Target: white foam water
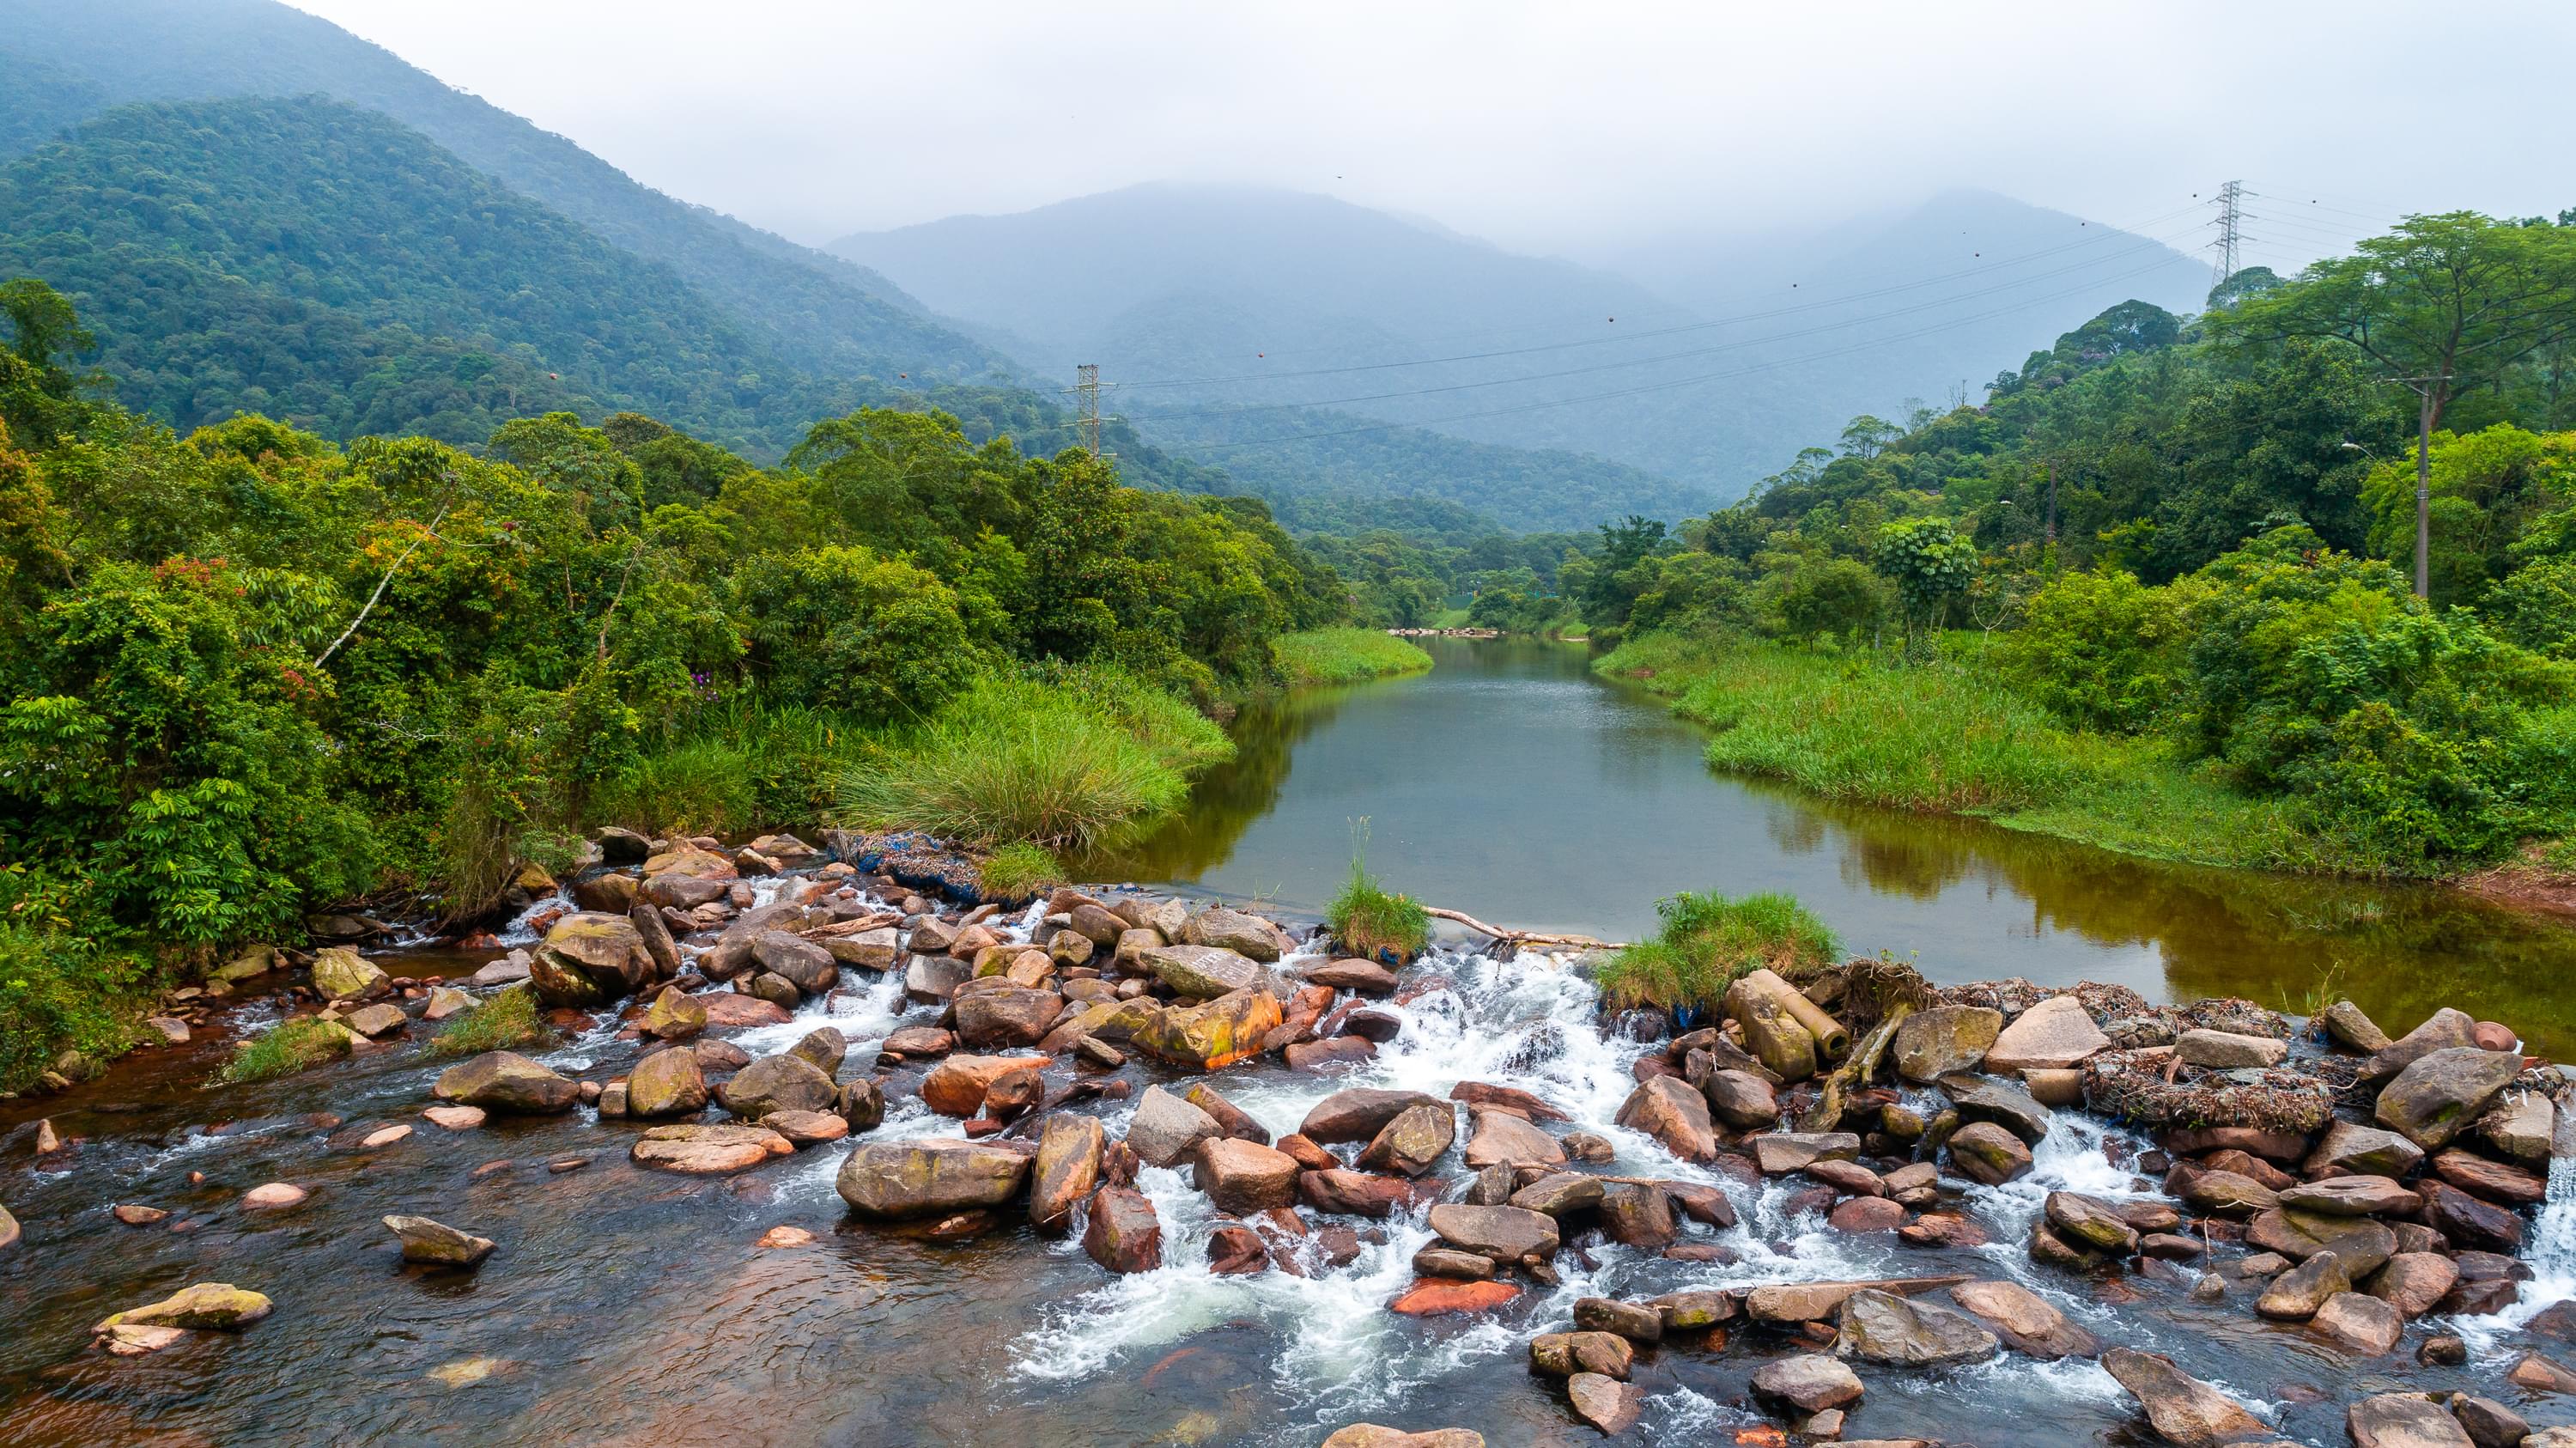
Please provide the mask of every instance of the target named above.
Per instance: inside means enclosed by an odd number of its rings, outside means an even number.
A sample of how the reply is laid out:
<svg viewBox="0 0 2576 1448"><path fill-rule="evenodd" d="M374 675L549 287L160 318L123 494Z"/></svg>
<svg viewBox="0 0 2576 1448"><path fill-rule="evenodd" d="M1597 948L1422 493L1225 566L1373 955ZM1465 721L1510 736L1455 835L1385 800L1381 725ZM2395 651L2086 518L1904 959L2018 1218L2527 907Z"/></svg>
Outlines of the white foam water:
<svg viewBox="0 0 2576 1448"><path fill-rule="evenodd" d="M2550 1307L2576 1297L2576 1157L2560 1155L2551 1159L2546 1196L2527 1234L2521 1260L2533 1271L2532 1279L2521 1284L2517 1300L2494 1314L2455 1319L2455 1327L2474 1353L2484 1356L2505 1351L2504 1339Z"/></svg>

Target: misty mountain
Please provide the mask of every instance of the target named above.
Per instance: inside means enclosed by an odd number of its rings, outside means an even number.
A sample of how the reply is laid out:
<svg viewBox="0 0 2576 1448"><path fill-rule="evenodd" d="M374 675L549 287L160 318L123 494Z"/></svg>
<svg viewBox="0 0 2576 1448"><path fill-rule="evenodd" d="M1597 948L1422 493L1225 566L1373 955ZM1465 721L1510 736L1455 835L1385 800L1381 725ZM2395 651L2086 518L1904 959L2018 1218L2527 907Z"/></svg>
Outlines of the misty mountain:
<svg viewBox="0 0 2576 1448"><path fill-rule="evenodd" d="M269 0L9 0L0 17L0 157L16 153L105 107L135 101L322 94L392 116L523 196L543 203L620 247L667 266L730 315L737 326L800 367L820 374L969 380L1008 378L1009 362L932 318L890 283L861 268L647 188L572 142L452 87L335 25Z"/></svg>
<svg viewBox="0 0 2576 1448"><path fill-rule="evenodd" d="M1174 445L1224 444L1226 465L1243 469L1253 454L1312 467L1320 434L1344 430L1305 414L1317 408L1513 447L1595 455L1662 475L1689 496L1732 496L1862 411L1896 412L1907 398L1940 399L1964 381L1971 393L2055 335L2130 296L2194 310L2207 278L2198 264L2158 242L1983 193L1957 192L1811 236L1677 243L1620 257L1621 270L1516 255L1445 230L1319 196L1245 187L1166 184L1131 188L1004 216L969 216L841 239L830 249L883 273L934 310L959 318L1039 371L1067 376L1074 362L1100 362L1118 413Z"/></svg>

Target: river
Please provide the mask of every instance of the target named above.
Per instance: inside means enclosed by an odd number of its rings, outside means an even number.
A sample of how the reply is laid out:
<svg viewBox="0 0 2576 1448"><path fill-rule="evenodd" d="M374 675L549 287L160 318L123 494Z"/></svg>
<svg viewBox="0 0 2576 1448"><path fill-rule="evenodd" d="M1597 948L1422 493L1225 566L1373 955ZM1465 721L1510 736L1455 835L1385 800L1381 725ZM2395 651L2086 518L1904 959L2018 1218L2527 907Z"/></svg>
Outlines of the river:
<svg viewBox="0 0 2576 1448"><path fill-rule="evenodd" d="M1160 1268L1119 1278L1007 1212L971 1240L943 1241L854 1219L833 1189L845 1149L822 1145L726 1179L667 1176L630 1162L637 1124L574 1111L447 1132L420 1116L442 1062L412 1039L265 1084L208 1086L234 1039L277 1020L279 978L187 1046L139 1052L62 1095L0 1104L0 1195L27 1233L0 1261L0 1441L13 1445L1191 1444L1310 1448L1343 1423L1473 1427L1493 1446L1601 1442L1525 1364L1531 1335L1569 1327L1578 1297L1949 1272L2021 1282L2105 1341L2159 1351L2259 1407L2289 1442L2343 1444L2343 1403L2391 1387L2495 1393L2533 1312L2576 1291L2576 1180L2559 1172L2527 1255L2542 1276L2506 1315L2457 1321L2474 1354L2459 1370L2350 1357L2295 1328L2254 1318L2246 1282L2215 1303L2191 1298L2192 1263L2079 1275L2033 1264L2024 1245L2049 1189L2154 1200L2138 1140L2079 1113L2058 1112L2029 1175L1998 1188L1948 1181L1946 1200L1990 1231L1991 1245L1920 1248L1827 1227L1795 1177L1752 1182L1677 1158L1614 1120L1645 1046L1602 1030L1596 994L1561 953L1488 959L1450 942L1420 964L1375 1058L1317 1073L1264 1056L1212 1083L1274 1135L1294 1131L1317 1100L1349 1085L1446 1091L1468 1079L1534 1092L1609 1146L1601 1172L1694 1181L1723 1191L1742 1225L1682 1228L1699 1261L1583 1238L1556 1259L1561 1277L1484 1316L1411 1319L1387 1311L1431 1234L1419 1208L1359 1228L1348 1259L1277 1241L1296 1269L1223 1277L1206 1270L1216 1214L1181 1170L1142 1171L1165 1234ZM2346 983L2375 1003L2433 991L2431 944L2398 945L2394 917L2464 938L2511 941L2515 925L2434 895L2235 879L2133 864L1957 823L1826 810L1707 775L1692 737L1645 699L1587 678L1579 650L1440 644L1440 671L1246 715L1243 756L1204 791L1196 815L1127 857L1127 872L1311 906L1347 866L1349 816L1372 818L1371 863L1397 885L1492 918L1629 934L1646 927L1653 897L1681 887L1796 890L1859 947L1915 952L1936 975L2114 976L2166 994L2292 988L2266 951L2374 950ZM2142 1442L2135 1406L2098 1364L2010 1354L1943 1373L1872 1367L1846 1435L2030 1448ZM1682 1333L1638 1357L1643 1422L1621 1442L1728 1442L1775 1420L1747 1401L1751 1373L1790 1347L1777 1332ZM126 1361L86 1346L98 1318L212 1280L271 1295L268 1320ZM941 1007L906 1002L898 975L851 971L787 1023L729 1035L757 1055L829 1023L851 1041L844 1076L869 1071L891 1029L937 1022ZM416 1212L498 1240L476 1272L405 1267L380 1216ZM538 1054L555 1069L600 1082L626 1073L640 1051L609 1016ZM919 1102L919 1062L881 1071L889 1112L869 1141L958 1133ZM2511 987L2454 978L2451 997L2521 1024ZM272 1180L308 1188L301 1206L252 1212L241 1194ZM1136 1059L1108 1078L1136 1091L1176 1073ZM1122 1135L1134 1097L1082 1105ZM39 1114L72 1142L49 1157L31 1151ZM2570 1399L2523 1405L2536 1424L2569 1420ZM136 1227L110 1215L121 1202L172 1214ZM2395 962L2428 977L2394 986L2370 977ZM782 1225L813 1238L763 1246Z"/></svg>
<svg viewBox="0 0 2576 1448"><path fill-rule="evenodd" d="M1187 813L1131 848L1081 863L1087 877L1171 884L1318 912L1347 875L1357 821L1367 820L1366 862L1386 887L1502 925L1633 940L1653 931L1655 901L1680 891L1789 892L1821 917L1854 954L1892 953L1943 983L2020 975L2044 984L2117 981L2158 1002L2237 994L2290 1011L2346 994L2397 1030L2448 1004L2515 1026L2534 1050L2576 1057L2576 921L2514 910L2433 885L2281 877L2149 861L1969 820L1823 802L1785 787L1714 774L1702 760L1703 735L1641 689L1593 676L1582 646L1521 640L1424 639L1437 664L1428 674L1288 696L1248 710L1234 724L1239 756L1202 782Z"/></svg>

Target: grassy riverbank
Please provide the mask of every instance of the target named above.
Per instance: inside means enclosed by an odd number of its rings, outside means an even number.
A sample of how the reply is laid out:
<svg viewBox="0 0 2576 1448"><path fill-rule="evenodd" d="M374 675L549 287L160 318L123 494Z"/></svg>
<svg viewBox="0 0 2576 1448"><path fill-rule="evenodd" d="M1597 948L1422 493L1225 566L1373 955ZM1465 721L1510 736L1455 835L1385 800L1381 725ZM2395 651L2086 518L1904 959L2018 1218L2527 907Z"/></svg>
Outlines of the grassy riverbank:
<svg viewBox="0 0 2576 1448"><path fill-rule="evenodd" d="M1430 654L1410 642L1374 629L1344 627L1278 635L1271 642L1273 656L1291 687L1358 682L1425 671L1434 665Z"/></svg>
<svg viewBox="0 0 2576 1448"><path fill-rule="evenodd" d="M1603 676L1633 680L1668 700L1676 713L1714 731L1706 755L1717 769L1787 781L1826 797L1888 807L1961 814L2134 855L2242 868L2386 873L2386 865L2302 829L2289 799L2258 799L2229 787L2209 765L2187 763L2163 740L2070 729L2004 683L1973 648L1954 649L1925 664L1897 663L1866 655L1828 655L1757 643L1651 635L1626 643L1594 664Z"/></svg>

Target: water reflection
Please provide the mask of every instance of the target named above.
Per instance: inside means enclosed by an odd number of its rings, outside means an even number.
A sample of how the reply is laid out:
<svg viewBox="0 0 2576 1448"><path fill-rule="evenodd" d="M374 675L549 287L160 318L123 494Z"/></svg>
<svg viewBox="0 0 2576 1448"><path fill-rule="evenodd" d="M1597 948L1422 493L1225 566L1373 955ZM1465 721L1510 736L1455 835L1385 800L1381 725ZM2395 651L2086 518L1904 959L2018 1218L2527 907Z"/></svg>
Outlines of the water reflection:
<svg viewBox="0 0 2576 1448"><path fill-rule="evenodd" d="M1089 878L1174 882L1318 910L1347 871L1352 820L1371 818L1370 865L1397 889L1490 919L1629 939L1653 929L1653 901L1680 889L1787 890L1817 910L1855 951L1888 950L1947 980L2022 974L2041 981L2119 980L2156 999L2237 993L2292 1008L2322 990L2349 994L2398 1031L2445 1003L2510 1023L2538 1050L2576 1047L2576 1005L2562 988L2576 969L2576 929L2429 886L2262 876L2142 861L1969 820L1833 805L1779 787L1716 776L1703 765L1701 737L1640 691L1594 680L1579 646L1431 640L1440 667L1429 675L1304 695L1246 711L1236 726L1239 757L1204 781L1188 813L1124 852L1080 863Z"/></svg>

